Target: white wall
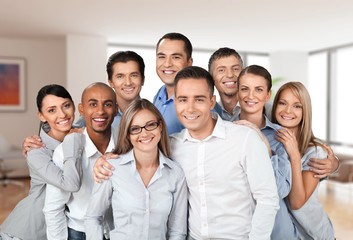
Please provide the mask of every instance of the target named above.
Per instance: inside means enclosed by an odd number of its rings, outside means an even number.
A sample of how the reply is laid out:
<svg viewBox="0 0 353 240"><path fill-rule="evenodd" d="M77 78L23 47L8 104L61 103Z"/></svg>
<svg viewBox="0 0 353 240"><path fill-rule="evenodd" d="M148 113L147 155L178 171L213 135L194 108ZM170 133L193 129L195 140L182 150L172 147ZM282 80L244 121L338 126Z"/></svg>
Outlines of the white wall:
<svg viewBox="0 0 353 240"><path fill-rule="evenodd" d="M0 135L2 135L11 143L9 144L20 146L22 143L24 137L38 132L39 121L36 114L37 110L35 101L38 90L45 84L53 83L60 84L65 86L66 82L65 49L65 39L62 37L46 39L5 38L0 38L0 49L1 57L5 56L25 58L26 62L26 96L25 98L26 110L21 112L0 112Z"/></svg>
<svg viewBox="0 0 353 240"><path fill-rule="evenodd" d="M101 82L108 83L106 71L107 51L107 43L105 37L94 36L72 35L68 35L66 38L66 58L67 80L67 88L70 93L71 94L76 106L80 102L83 89L92 83L97 82ZM78 111L75 112L78 116Z"/></svg>
<svg viewBox="0 0 353 240"><path fill-rule="evenodd" d="M303 82L306 86L308 83L308 58L309 56L307 52L295 51L279 51L270 53L270 71L272 78L282 78L283 80L278 84L273 86L273 93L277 92L278 89L283 83L291 81L296 81Z"/></svg>

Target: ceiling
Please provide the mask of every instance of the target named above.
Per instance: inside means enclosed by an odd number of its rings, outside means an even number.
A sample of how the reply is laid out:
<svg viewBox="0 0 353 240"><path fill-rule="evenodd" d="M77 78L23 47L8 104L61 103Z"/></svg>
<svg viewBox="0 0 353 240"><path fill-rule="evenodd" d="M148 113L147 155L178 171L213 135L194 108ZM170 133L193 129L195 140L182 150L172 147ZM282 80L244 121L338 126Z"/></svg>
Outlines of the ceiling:
<svg viewBox="0 0 353 240"><path fill-rule="evenodd" d="M194 48L203 49L215 49L225 46L231 47L241 51L264 52L283 51L311 51L349 43L353 43L353 0L337 0L333 1L325 0L298 0L294 1L284 0L182 0L175 1L151 0L63 0L59 1L49 0L0 0L0 37L52 38L69 34L77 34L105 36L109 42L139 45L155 45L159 38L166 33L175 31L183 33L192 41Z"/></svg>

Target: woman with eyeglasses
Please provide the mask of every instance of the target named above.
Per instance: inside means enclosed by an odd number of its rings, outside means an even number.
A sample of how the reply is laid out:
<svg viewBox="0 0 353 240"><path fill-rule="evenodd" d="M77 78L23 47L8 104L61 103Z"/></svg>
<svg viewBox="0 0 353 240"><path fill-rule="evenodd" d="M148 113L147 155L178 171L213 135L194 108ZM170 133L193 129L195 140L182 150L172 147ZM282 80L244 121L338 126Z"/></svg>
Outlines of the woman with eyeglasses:
<svg viewBox="0 0 353 240"><path fill-rule="evenodd" d="M112 176L108 180L95 184L85 220L86 232L87 239L102 239L103 228L102 221L106 210L112 204L114 221L114 229L110 233L110 239L185 239L187 231L187 188L184 174L180 166L170 159L170 148L166 125L158 109L146 99L139 99L131 103L124 113L121 120L117 145L114 153L118 154L118 159L108 160L115 168Z"/></svg>

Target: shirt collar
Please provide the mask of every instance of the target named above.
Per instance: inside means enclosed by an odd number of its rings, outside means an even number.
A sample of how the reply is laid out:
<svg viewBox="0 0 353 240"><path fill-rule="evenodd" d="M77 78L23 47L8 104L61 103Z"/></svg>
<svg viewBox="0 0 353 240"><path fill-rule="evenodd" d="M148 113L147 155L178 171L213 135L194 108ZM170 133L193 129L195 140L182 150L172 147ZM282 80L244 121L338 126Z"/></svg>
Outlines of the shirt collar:
<svg viewBox="0 0 353 240"><path fill-rule="evenodd" d="M225 123L221 118L218 113L212 111L211 116L214 119L216 119L216 124L210 136L209 136L202 140L198 140L192 137L189 132L188 129L183 130L182 135L181 137L182 141L202 142L207 141L212 138L214 137L216 138L220 138L224 139L226 136L226 130Z"/></svg>
<svg viewBox="0 0 353 240"><path fill-rule="evenodd" d="M97 148L90 138L87 132L87 128L85 128L83 134L86 135L85 148L86 155L88 158L91 157L97 153L99 153L98 149ZM111 130L111 135L110 139L106 152L110 152L114 149L115 145L115 138L116 140L115 134L116 134L113 127ZM102 154L104 154L103 152Z"/></svg>
<svg viewBox="0 0 353 240"><path fill-rule="evenodd" d="M234 115L239 113L240 111L240 107L239 102L236 104L232 111L232 113L230 113L225 109L223 104L221 99L218 103L220 106L223 112L227 113L228 114L233 116Z"/></svg>
<svg viewBox="0 0 353 240"><path fill-rule="evenodd" d="M44 129L41 129L40 132L40 136L42 139L42 143L43 141L46 145L46 148L50 150L54 151L55 149L61 142L53 138L46 133Z"/></svg>
<svg viewBox="0 0 353 240"><path fill-rule="evenodd" d="M174 95L172 95L168 100L167 95L167 90L165 85L163 85L160 90L160 91L158 95L159 100L162 100L160 101L165 102L174 101Z"/></svg>
<svg viewBox="0 0 353 240"><path fill-rule="evenodd" d="M136 165L134 156L133 149L123 155L122 159L119 164L122 165L126 165L124 164L130 163L134 165L134 168L136 168ZM172 166L169 161L171 161L166 157L165 157L163 153L159 150L159 166L162 170L164 167L164 165L169 166L167 167L172 168Z"/></svg>
<svg viewBox="0 0 353 240"><path fill-rule="evenodd" d="M264 126L261 130L268 128L270 128L276 131L282 128L280 125L272 123L265 114L264 116L265 118L265 128Z"/></svg>

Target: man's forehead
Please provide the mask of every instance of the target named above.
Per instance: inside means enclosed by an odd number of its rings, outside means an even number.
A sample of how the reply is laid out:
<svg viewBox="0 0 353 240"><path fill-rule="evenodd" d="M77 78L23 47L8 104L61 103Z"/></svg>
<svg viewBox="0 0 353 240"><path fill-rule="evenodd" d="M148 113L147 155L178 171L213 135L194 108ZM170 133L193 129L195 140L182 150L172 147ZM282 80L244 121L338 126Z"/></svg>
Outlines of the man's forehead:
<svg viewBox="0 0 353 240"><path fill-rule="evenodd" d="M114 100L115 96L114 92L107 86L108 87L97 86L93 86L85 90L82 96L82 98L86 101L95 100L93 99L99 100L97 99L101 100L102 98L108 100Z"/></svg>

